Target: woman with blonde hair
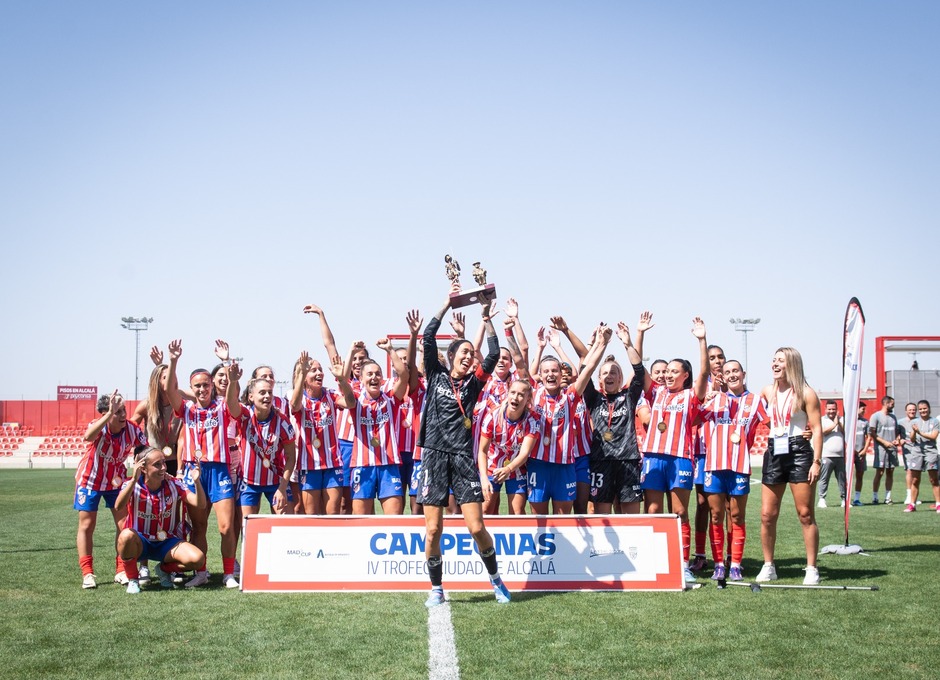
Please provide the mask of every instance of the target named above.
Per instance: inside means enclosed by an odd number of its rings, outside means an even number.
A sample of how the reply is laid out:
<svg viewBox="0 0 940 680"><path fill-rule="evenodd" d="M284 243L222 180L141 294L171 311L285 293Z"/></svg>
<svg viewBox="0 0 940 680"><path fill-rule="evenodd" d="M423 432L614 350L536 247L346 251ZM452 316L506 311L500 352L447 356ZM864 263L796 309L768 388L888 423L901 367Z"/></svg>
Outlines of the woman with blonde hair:
<svg viewBox="0 0 940 680"><path fill-rule="evenodd" d="M807 558L804 585L815 585L819 583L816 555L818 551L818 530L814 515L815 484L819 477L822 457L822 435L820 405L818 395L806 382L800 352L790 347L781 347L775 352L771 367L774 382L763 389L761 395L767 407L771 436L764 457L762 480L761 540L764 559L764 565L756 578L758 582L777 580L777 574L773 560L776 540L776 526L783 494L789 484L801 524ZM802 435L808 428L812 434L809 440Z"/></svg>

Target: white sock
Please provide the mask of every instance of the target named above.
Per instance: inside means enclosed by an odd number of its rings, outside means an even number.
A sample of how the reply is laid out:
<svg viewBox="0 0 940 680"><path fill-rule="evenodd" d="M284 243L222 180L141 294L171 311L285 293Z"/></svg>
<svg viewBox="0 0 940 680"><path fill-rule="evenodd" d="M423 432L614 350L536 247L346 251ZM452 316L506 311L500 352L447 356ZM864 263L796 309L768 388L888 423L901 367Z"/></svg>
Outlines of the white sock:
<svg viewBox="0 0 940 680"><path fill-rule="evenodd" d="M861 492L857 491L855 492L854 493L854 500L856 501L860 501Z"/></svg>
<svg viewBox="0 0 940 680"><path fill-rule="evenodd" d="M904 503L907 504L911 504L912 498L911 490L909 488L906 492L905 500Z"/></svg>
<svg viewBox="0 0 940 680"><path fill-rule="evenodd" d="M887 501L891 500L891 491L887 491L885 495L885 500ZM909 502L909 498L908 501L906 502Z"/></svg>

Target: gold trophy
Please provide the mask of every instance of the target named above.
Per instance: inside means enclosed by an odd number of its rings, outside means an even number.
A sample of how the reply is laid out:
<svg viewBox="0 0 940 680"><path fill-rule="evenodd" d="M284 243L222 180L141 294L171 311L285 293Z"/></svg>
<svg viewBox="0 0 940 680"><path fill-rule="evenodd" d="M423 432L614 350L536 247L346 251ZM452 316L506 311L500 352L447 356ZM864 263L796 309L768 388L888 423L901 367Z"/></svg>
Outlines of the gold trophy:
<svg viewBox="0 0 940 680"><path fill-rule="evenodd" d="M478 287L450 294L452 308L460 308L478 303L482 304L487 299L491 300L496 298L495 284L485 282L487 271L481 267L481 262L474 262L472 275ZM459 281L461 271L459 263L450 255L445 255L445 273L452 284Z"/></svg>

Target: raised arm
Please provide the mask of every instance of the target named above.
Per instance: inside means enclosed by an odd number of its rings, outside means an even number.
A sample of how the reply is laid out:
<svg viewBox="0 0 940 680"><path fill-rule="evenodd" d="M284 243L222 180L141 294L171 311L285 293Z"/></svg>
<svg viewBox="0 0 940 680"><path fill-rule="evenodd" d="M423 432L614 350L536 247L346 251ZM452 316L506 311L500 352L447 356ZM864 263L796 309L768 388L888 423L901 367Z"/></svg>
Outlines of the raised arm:
<svg viewBox="0 0 940 680"><path fill-rule="evenodd" d="M175 414L180 414L183 399L178 387L177 370L177 364L182 352L182 346L180 338L170 342L168 347L169 361L167 373L167 378L166 393L169 403Z"/></svg>
<svg viewBox="0 0 940 680"><path fill-rule="evenodd" d="M592 346L590 351L585 358L584 368L575 381L574 384L576 390L579 395L583 394L587 384L591 379L593 373L600 363L609 343L612 333L612 329L601 323L596 332L596 339Z"/></svg>
<svg viewBox="0 0 940 680"><path fill-rule="evenodd" d="M488 351L481 363L482 371L488 375L492 374L498 362L500 350L498 340L494 326L492 322L492 299L486 298L482 305L481 315L485 331Z"/></svg>
<svg viewBox="0 0 940 680"><path fill-rule="evenodd" d="M700 353L700 369L699 373L696 377L693 386L697 397L701 402L705 398L707 390L710 371L707 355L707 345L705 324L700 317L695 317L693 321L692 335L698 340Z"/></svg>
<svg viewBox="0 0 940 680"><path fill-rule="evenodd" d="M318 315L322 340L328 357L332 357L338 354L333 334L322 309L316 305L312 304L308 304L303 309L303 314L314 314Z"/></svg>
<svg viewBox="0 0 940 680"><path fill-rule="evenodd" d="M539 375L539 367L546 343L545 329L544 327L540 327L537 333L537 342L535 355L530 362L530 373L533 377Z"/></svg>
<svg viewBox="0 0 940 680"><path fill-rule="evenodd" d="M199 480L201 476L201 461L197 459L189 471L190 482L195 486L195 492L187 491L185 501L189 507L201 510L205 508L207 504L204 490Z"/></svg>
<svg viewBox="0 0 940 680"><path fill-rule="evenodd" d="M310 357L306 350L302 350L298 362L298 366L293 377L293 384L290 402L290 407L292 411L299 411L303 402L303 398L305 378L310 366Z"/></svg>
<svg viewBox="0 0 940 680"><path fill-rule="evenodd" d="M560 340L559 333L553 328L547 330L548 342L553 348L561 361L570 365L575 376L579 375L581 363L587 354L583 356L579 355L579 362L574 363L563 350Z"/></svg>
<svg viewBox="0 0 940 680"><path fill-rule="evenodd" d="M519 377L520 379L527 380L529 377L529 371L526 365L525 358L518 344L514 335L514 326L518 323L514 317L507 317L504 321L504 330L508 347Z"/></svg>
<svg viewBox="0 0 940 680"><path fill-rule="evenodd" d="M645 333L655 325L652 320L653 316L650 311L643 311L640 316L636 329L636 334L635 349L642 362L644 354L644 345L643 347Z"/></svg>
<svg viewBox="0 0 940 680"><path fill-rule="evenodd" d="M84 436L84 441L89 442L94 441L105 427L110 419L120 407L123 403L123 399L119 394L117 389L109 397L109 409L95 421L89 425Z"/></svg>
<svg viewBox="0 0 940 680"><path fill-rule="evenodd" d="M443 306L439 311L428 323L425 329L422 339L422 343L424 358L424 363L425 377L428 377L433 371L442 370L442 367L438 358L438 352L436 335L442 321L451 306L451 300L449 294ZM451 293L460 292L460 286L458 281L453 281L451 288Z"/></svg>
<svg viewBox="0 0 940 680"><path fill-rule="evenodd" d="M632 398L637 399L639 393L645 392L649 390L652 384L652 380L642 363L642 357L632 343L630 331L624 322L620 321L618 324L617 334L623 345L626 351L628 360L633 368L634 374L631 380L631 391L636 390L638 394L634 394Z"/></svg>
<svg viewBox="0 0 940 680"><path fill-rule="evenodd" d="M514 320L514 332L518 337L518 346L525 362L528 363L528 353L529 345L519 317L519 310L517 301L513 298L508 298L505 310L506 317Z"/></svg>
<svg viewBox="0 0 940 680"><path fill-rule="evenodd" d="M344 408L351 409L355 405L356 398L345 371L343 361L338 355L334 355L329 365L330 370L337 382L339 390L344 402L343 404L336 403Z"/></svg>
<svg viewBox="0 0 940 680"><path fill-rule="evenodd" d="M114 503L114 507L116 511L126 509L133 493L134 487L139 478L145 464L146 459L146 455L142 455L138 458L135 454L132 468L130 472L130 478L122 487Z"/></svg>
<svg viewBox="0 0 940 680"><path fill-rule="evenodd" d="M416 362L417 356L417 340L423 321L418 309L414 309L406 314L406 322L409 328L410 335L407 350L408 366L410 367L409 376L409 394L418 389L420 377Z"/></svg>
<svg viewBox="0 0 940 680"><path fill-rule="evenodd" d="M409 370L402 359L395 350L389 337L377 341L376 345L388 355L392 366L398 376L394 386L393 394L396 399L401 400L409 393Z"/></svg>
<svg viewBox="0 0 940 680"><path fill-rule="evenodd" d="M550 323L552 328L565 335L579 357L579 361L583 361L587 355L588 349L580 339L574 333L568 326L566 322L562 316L554 316L550 318ZM569 362L574 368L575 364L569 361Z"/></svg>
<svg viewBox="0 0 940 680"><path fill-rule="evenodd" d="M232 361L226 369L229 379L225 395L227 408L233 418L238 419L242 413L242 407L239 401L239 380L243 374L237 362Z"/></svg>

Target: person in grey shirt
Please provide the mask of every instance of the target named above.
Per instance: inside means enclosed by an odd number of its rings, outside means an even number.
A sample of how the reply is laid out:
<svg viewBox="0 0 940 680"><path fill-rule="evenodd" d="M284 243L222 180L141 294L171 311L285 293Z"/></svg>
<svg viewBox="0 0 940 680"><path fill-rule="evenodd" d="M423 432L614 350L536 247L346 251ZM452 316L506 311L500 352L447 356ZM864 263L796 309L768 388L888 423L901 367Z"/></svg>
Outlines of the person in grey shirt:
<svg viewBox="0 0 940 680"><path fill-rule="evenodd" d="M935 504L935 511L940 514L940 481L938 481L938 453L937 440L940 433L940 422L930 415L930 405L928 401L922 400L917 403L918 418L912 422L910 437L913 443L914 450L908 463L911 477L911 502L905 509L906 513L916 511L917 499L922 471L927 470L932 488Z"/></svg>
<svg viewBox="0 0 940 680"><path fill-rule="evenodd" d="M912 444L911 439L911 425L917 417L917 407L915 403L911 402L905 405L905 417L898 420L899 432L901 439L901 453L902 460L905 470L905 480L906 492L904 504L906 506L911 503L911 477L909 461L914 453L915 448Z"/></svg>
<svg viewBox="0 0 940 680"><path fill-rule="evenodd" d="M891 396L884 396L882 400L881 410L875 413L869 421L869 430L874 442L874 460L875 476L873 482L873 491L872 504L878 504L878 492L882 476L885 476L885 504L892 504L891 493L893 485L893 471L898 465L897 447L900 445L901 439L897 420L893 413L895 401Z"/></svg>
<svg viewBox="0 0 940 680"><path fill-rule="evenodd" d="M825 414L821 419L823 438L822 463L819 484L819 497L817 507L822 508L827 508L826 496L831 475L835 472L843 508L846 500L845 457L845 443L844 424L838 413L838 407L836 401L830 399L826 401L826 409Z"/></svg>
<svg viewBox="0 0 940 680"><path fill-rule="evenodd" d="M858 416L854 447L855 459L854 457L855 483L854 498L852 502L852 506L862 506L861 497L863 486L863 477L867 469L867 452L872 441L869 429L869 422L865 417L866 406L865 402L859 402Z"/></svg>

